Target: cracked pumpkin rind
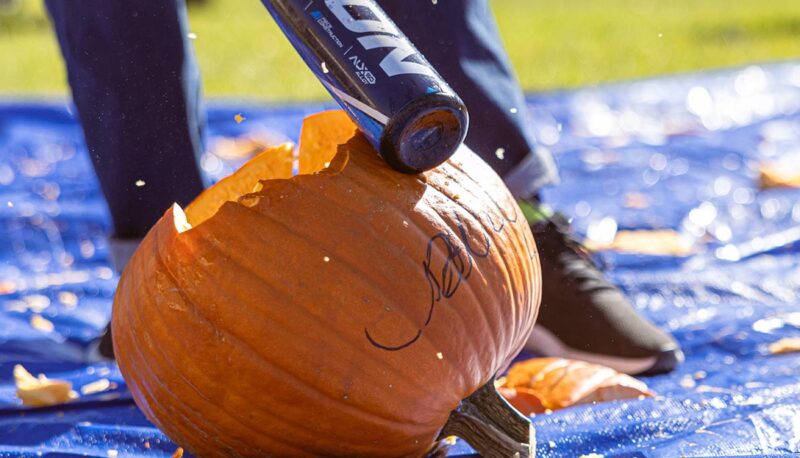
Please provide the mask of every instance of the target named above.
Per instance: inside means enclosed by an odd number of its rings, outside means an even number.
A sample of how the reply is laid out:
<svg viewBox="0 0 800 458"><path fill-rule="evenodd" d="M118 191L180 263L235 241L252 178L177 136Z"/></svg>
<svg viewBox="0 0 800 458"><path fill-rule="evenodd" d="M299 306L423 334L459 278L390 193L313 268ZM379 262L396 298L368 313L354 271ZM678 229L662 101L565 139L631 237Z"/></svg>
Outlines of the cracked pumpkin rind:
<svg viewBox="0 0 800 458"><path fill-rule="evenodd" d="M430 450L453 408L503 369L522 347L536 318L540 297L540 270L533 237L514 200L496 173L465 147L444 165L420 175L405 175L388 168L342 112L325 112L306 119L300 141L300 170L307 173L329 165L317 173L290 177L291 148L282 146L261 154L232 176L209 189L187 208L188 225L178 205L168 210L148 234L123 272L115 297L112 323L114 344L119 366L139 408L174 441L198 456L422 456Z"/></svg>

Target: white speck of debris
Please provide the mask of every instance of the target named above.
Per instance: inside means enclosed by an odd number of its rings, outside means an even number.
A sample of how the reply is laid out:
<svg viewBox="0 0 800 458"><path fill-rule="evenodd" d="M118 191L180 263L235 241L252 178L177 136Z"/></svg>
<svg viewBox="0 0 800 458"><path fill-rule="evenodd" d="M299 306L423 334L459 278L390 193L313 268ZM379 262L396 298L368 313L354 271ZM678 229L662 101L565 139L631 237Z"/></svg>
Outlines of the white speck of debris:
<svg viewBox="0 0 800 458"><path fill-rule="evenodd" d="M518 111L519 110L515 107L511 107L509 111L513 114L516 114Z"/></svg>
<svg viewBox="0 0 800 458"><path fill-rule="evenodd" d="M663 37L663 33L658 33L658 37L661 38Z"/></svg>
<svg viewBox="0 0 800 458"><path fill-rule="evenodd" d="M142 187L146 185L145 181L140 179L135 182L135 185L138 187Z"/></svg>
<svg viewBox="0 0 800 458"><path fill-rule="evenodd" d="M443 358L443 354L442 352L438 352L436 356L437 356L438 359L442 360Z"/></svg>
<svg viewBox="0 0 800 458"><path fill-rule="evenodd" d="M329 73L329 71L325 62L321 62L321 68L324 74L325 72L325 74Z"/></svg>
<svg viewBox="0 0 800 458"><path fill-rule="evenodd" d="M195 40L197 37L196 33L190 32L188 33L187 34L187 38L192 39L190 40Z"/></svg>
<svg viewBox="0 0 800 458"><path fill-rule="evenodd" d="M407 221L403 220L402 225L403 223L403 227L407 228L409 225L409 223Z"/></svg>
<svg viewBox="0 0 800 458"><path fill-rule="evenodd" d="M7 205L10 209L11 208L14 206L13 202L9 201L8 200Z"/></svg>
<svg viewBox="0 0 800 458"><path fill-rule="evenodd" d="M438 0L432 0L432 4L436 5L438 2Z"/></svg>
<svg viewBox="0 0 800 458"><path fill-rule="evenodd" d="M330 166L330 162L325 162L324 165L325 168L328 168Z"/></svg>
<svg viewBox="0 0 800 458"><path fill-rule="evenodd" d="M324 262L329 262L330 260L331 259L327 256L326 256L323 258Z"/></svg>
<svg viewBox="0 0 800 458"><path fill-rule="evenodd" d="M548 444L549 448L553 449L554 448L556 447L556 443L553 441L549 441Z"/></svg>
<svg viewBox="0 0 800 458"><path fill-rule="evenodd" d="M116 458L118 455L118 451L114 449L111 449L107 450L107 456L110 458Z"/></svg>
<svg viewBox="0 0 800 458"><path fill-rule="evenodd" d="M495 154L498 159L502 160L504 159L505 149L501 147L499 149L498 147L495 153Z"/></svg>

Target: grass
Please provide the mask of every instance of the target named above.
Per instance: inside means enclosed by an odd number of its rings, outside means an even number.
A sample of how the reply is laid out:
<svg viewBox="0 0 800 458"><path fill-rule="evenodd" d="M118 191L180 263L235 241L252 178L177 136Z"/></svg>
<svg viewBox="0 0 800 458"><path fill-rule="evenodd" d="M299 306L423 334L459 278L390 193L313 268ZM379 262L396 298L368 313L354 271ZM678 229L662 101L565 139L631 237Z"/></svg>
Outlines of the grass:
<svg viewBox="0 0 800 458"><path fill-rule="evenodd" d="M529 90L546 90L678 72L800 57L800 0L491 0L503 37L523 87ZM204 4L190 6L191 28L197 36L195 44L203 74L206 94L210 96L245 97L267 100L307 100L325 97L325 93L280 33L259 1L209 0ZM0 96L63 95L67 90L62 62L40 0L22 0L22 9L11 14L0 12ZM442 5L457 0L440 0Z"/></svg>

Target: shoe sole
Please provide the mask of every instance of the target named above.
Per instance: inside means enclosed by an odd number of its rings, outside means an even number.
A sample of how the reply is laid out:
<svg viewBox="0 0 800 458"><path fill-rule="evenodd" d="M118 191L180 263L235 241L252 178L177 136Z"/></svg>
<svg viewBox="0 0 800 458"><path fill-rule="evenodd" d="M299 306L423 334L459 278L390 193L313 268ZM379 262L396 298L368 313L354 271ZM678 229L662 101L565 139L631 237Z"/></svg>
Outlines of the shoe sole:
<svg viewBox="0 0 800 458"><path fill-rule="evenodd" d="M651 356L639 358L628 358L592 353L571 348L550 331L540 325L536 325L533 330L524 348L528 351L544 356L580 360L609 367L617 371L631 375L652 375L669 372L684 360L684 356L680 349L676 347L666 348Z"/></svg>

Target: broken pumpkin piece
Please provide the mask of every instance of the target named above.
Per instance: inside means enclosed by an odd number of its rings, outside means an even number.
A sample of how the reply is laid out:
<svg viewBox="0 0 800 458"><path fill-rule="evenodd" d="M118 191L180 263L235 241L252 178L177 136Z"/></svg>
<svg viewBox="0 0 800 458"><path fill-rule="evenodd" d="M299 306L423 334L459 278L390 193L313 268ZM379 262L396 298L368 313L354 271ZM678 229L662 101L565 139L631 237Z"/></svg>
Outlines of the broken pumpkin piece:
<svg viewBox="0 0 800 458"><path fill-rule="evenodd" d="M513 388L505 387L499 387L498 391L516 410L525 415L530 415L545 412L546 408L545 408L541 398L533 391L529 389L518 387Z"/></svg>
<svg viewBox="0 0 800 458"><path fill-rule="evenodd" d="M356 128L345 111L336 110L318 113L310 116L305 119L301 129L299 146L299 174L311 174L322 170L330 166L340 145L347 143L356 133Z"/></svg>
<svg viewBox="0 0 800 458"><path fill-rule="evenodd" d="M22 366L18 364L13 368L13 375L15 380L17 397L21 399L23 405L34 407L39 407L50 406L70 402L78 397L77 393L72 390L72 384L68 381L53 379L49 379L41 373L38 377L35 377Z"/></svg>
<svg viewBox="0 0 800 458"><path fill-rule="evenodd" d="M787 338L783 338L769 345L769 350L771 354L782 354L789 353L800 352L800 337L789 337Z"/></svg>
<svg viewBox="0 0 800 458"><path fill-rule="evenodd" d="M234 160L249 159L265 151L290 141L286 136L273 132L265 131L258 132L252 132L236 137L219 137L214 140L211 153L220 158L227 160ZM291 167L291 160L288 165Z"/></svg>
<svg viewBox="0 0 800 458"><path fill-rule="evenodd" d="M643 382L607 367L580 361L557 358L533 358L513 365L507 375L501 391L508 401L524 414L528 415L583 404L628 399L637 399L641 396L654 396Z"/></svg>
<svg viewBox="0 0 800 458"><path fill-rule="evenodd" d="M675 231L668 229L664 230L622 230L617 232L613 240L608 243L602 243L588 239L583 242L591 251L609 251L660 256L687 256L693 253L692 242Z"/></svg>
<svg viewBox="0 0 800 458"><path fill-rule="evenodd" d="M231 175L222 179L212 187L207 189L185 209L190 227L198 225L215 214L225 202L238 200L241 196L261 190L260 180L281 179L292 178L292 164L294 152L294 146L291 142L263 151Z"/></svg>

